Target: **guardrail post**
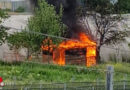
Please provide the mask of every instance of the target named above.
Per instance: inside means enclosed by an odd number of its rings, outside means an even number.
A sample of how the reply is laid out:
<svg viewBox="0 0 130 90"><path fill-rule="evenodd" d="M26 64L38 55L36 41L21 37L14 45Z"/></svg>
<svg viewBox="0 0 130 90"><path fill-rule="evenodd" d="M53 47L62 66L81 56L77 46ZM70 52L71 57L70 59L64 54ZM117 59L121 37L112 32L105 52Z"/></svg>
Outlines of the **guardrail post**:
<svg viewBox="0 0 130 90"><path fill-rule="evenodd" d="M126 84L127 74L124 75L123 86L123 90L127 89L126 88Z"/></svg>
<svg viewBox="0 0 130 90"><path fill-rule="evenodd" d="M66 83L64 83L64 90L68 90L66 88Z"/></svg>
<svg viewBox="0 0 130 90"><path fill-rule="evenodd" d="M107 66L107 70L106 81L106 90L113 90L113 74L114 70L113 66Z"/></svg>

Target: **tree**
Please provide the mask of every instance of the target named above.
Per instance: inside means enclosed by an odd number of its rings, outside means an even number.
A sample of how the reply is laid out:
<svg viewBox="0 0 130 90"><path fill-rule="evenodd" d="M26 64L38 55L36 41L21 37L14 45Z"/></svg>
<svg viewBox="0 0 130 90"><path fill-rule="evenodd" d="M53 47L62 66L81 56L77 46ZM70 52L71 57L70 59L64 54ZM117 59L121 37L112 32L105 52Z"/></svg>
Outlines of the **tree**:
<svg viewBox="0 0 130 90"><path fill-rule="evenodd" d="M45 34L57 36L61 36L64 30L64 26L62 22L61 23L62 12L62 8L61 6L60 14L56 14L56 13L55 9L53 5L49 5L45 0L39 0L39 6L40 7L36 8L34 16L29 19L28 26L29 32L37 32ZM34 42L35 48L36 51L40 50L41 44L42 46L42 41L48 37L46 36L41 35L34 33L33 34L32 36L31 34L31 38L32 38ZM53 43L57 44L58 41L59 43L59 39L53 38L49 38L52 39Z"/></svg>
<svg viewBox="0 0 130 90"><path fill-rule="evenodd" d="M116 6L112 5L109 0L97 0L91 1L93 0L87 0L86 5L87 6L85 6L79 10L81 10L81 12L79 14L81 18L80 18L82 22L81 22L84 27L85 25L86 30L86 34L87 32L91 37L92 38L97 42L97 62L100 63L101 61L100 55L100 51L101 47L105 44L112 44L112 43L114 44L120 41L124 40L124 38L126 35L124 30L120 30L120 28L118 28L118 24L122 19L120 10L117 10ZM95 28L95 30L92 30L90 27L90 26L89 22L88 17L91 17L92 21L93 20Z"/></svg>
<svg viewBox="0 0 130 90"><path fill-rule="evenodd" d="M10 34L7 38L8 45L9 45L11 50L12 49L15 51L16 55L16 61L18 58L17 59L19 52L19 50L22 48L27 48L28 49L27 58L28 59L32 53L34 51L30 51L34 49L35 45L33 44L35 44L33 40L34 38L33 34L27 33L28 32L24 30L21 32L16 32L12 34Z"/></svg>
<svg viewBox="0 0 130 90"><path fill-rule="evenodd" d="M0 45L2 45L2 42L3 44L7 36L7 31L6 33L7 28L2 25L1 24L3 20L4 19L8 17L7 13L0 9Z"/></svg>
<svg viewBox="0 0 130 90"><path fill-rule="evenodd" d="M24 45L24 39L25 39L22 33L16 32L16 33L9 35L7 38L8 45L10 46L10 49L14 50L15 54L16 61L20 60L19 59L18 54L19 56L19 51Z"/></svg>
<svg viewBox="0 0 130 90"><path fill-rule="evenodd" d="M61 36L64 30L64 26L62 22L61 21L62 13L62 9L61 7L60 14L56 14L56 12L54 6L50 5L44 0L39 0L38 8L36 8L34 15L28 20L28 24L26 29L21 32L15 33L14 34L9 36L8 42L13 46L18 48L23 47L27 48L28 50L28 56L27 54L28 58L32 53L38 54L37 53L41 52L41 47L43 43L43 40L49 37L47 36L45 36L48 35ZM53 43L57 44L60 40L55 38L50 37L50 38L53 42ZM14 37L18 39L13 39ZM47 34L45 35L42 34ZM18 42L20 43L17 43Z"/></svg>

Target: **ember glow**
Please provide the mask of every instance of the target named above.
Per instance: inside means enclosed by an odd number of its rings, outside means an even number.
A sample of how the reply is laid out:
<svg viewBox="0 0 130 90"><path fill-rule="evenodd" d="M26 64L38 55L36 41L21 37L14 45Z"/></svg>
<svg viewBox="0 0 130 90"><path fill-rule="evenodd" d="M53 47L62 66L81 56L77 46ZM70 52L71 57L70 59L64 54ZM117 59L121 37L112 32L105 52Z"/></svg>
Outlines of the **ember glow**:
<svg viewBox="0 0 130 90"><path fill-rule="evenodd" d="M66 64L65 51L75 49L87 49L85 50L86 52L85 57L86 63L84 64L88 67L89 67L96 64L96 43L94 41L90 40L88 36L84 33L80 33L79 36L79 40L71 40L63 41L63 42L59 44L58 48L56 48L53 52L53 63L56 64L62 65L62 66ZM44 48L43 46L43 50L45 50Z"/></svg>

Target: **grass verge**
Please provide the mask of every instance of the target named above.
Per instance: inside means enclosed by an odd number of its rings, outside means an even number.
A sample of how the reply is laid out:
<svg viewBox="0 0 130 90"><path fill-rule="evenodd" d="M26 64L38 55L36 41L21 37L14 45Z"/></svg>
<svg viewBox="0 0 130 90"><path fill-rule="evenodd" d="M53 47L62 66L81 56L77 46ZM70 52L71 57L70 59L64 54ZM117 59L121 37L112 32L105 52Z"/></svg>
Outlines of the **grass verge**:
<svg viewBox="0 0 130 90"><path fill-rule="evenodd" d="M127 73L127 77L125 77L128 80L130 80L130 64L126 63L114 63L102 64L98 65L88 68L84 66L67 66L69 65L64 66L52 65L44 64L29 62L10 63L0 62L0 76L3 77L5 83L25 84L36 83L53 83L74 82L86 82L101 81L105 81L106 75L106 66L109 65L113 65L114 67L114 80L116 81L123 80L124 78L124 77Z"/></svg>

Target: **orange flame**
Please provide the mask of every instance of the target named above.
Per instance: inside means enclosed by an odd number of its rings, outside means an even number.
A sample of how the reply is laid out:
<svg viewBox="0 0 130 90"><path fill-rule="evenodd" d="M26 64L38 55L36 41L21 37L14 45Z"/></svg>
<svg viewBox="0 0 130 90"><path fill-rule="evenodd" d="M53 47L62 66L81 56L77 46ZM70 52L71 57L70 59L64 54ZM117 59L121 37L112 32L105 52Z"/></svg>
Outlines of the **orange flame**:
<svg viewBox="0 0 130 90"><path fill-rule="evenodd" d="M79 39L78 41L74 40L70 40L64 41L63 42L59 44L58 48L54 50L52 49L51 52L53 52L53 63L56 64L62 65L62 66L66 64L65 61L65 52L66 50L75 49L81 49L85 48L86 50L86 56L85 54L86 58L86 66L89 67L96 64L96 43L94 41L90 40L88 36L84 33L80 33L79 35ZM48 48L54 48L52 47L55 47L50 45L49 47L45 46L41 48L44 50L48 50Z"/></svg>
<svg viewBox="0 0 130 90"><path fill-rule="evenodd" d="M94 41L90 40L88 36L84 33L80 33L79 35L79 39L81 40L78 41L74 40L76 41L72 40L64 41L59 45L58 49L53 52L53 59L54 63L61 65L65 65L65 50L73 49L80 48L78 49L82 48L80 49L85 48L86 48L86 66L88 66L88 67L96 64L96 43ZM57 56L58 55L60 56Z"/></svg>
<svg viewBox="0 0 130 90"><path fill-rule="evenodd" d="M43 45L41 47L43 51L48 51L46 52L52 53L54 49L54 48L57 46L53 44L51 39L49 38L48 38L43 41Z"/></svg>

